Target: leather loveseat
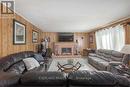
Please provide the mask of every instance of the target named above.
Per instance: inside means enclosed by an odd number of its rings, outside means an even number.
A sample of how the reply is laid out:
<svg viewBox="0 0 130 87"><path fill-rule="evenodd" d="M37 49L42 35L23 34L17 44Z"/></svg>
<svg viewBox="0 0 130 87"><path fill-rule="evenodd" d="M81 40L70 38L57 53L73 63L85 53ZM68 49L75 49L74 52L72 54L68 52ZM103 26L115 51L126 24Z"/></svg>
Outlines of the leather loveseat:
<svg viewBox="0 0 130 87"><path fill-rule="evenodd" d="M126 55L128 54L125 54L112 50L99 49L94 52L96 53L90 53L88 57L88 62L97 69L100 70L106 71L109 70L110 67L113 63L113 65L117 65L122 64L122 60L126 57L128 57Z"/></svg>

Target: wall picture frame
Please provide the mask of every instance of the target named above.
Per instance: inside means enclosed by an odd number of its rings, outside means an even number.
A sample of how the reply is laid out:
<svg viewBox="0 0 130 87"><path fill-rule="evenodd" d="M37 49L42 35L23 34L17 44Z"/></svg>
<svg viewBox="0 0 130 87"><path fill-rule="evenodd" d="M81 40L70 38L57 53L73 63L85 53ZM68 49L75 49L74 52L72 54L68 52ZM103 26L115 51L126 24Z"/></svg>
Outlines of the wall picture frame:
<svg viewBox="0 0 130 87"><path fill-rule="evenodd" d="M38 43L38 36L39 36L37 31L34 31L33 29L32 34L32 42L34 43Z"/></svg>
<svg viewBox="0 0 130 87"><path fill-rule="evenodd" d="M90 35L89 38L89 42L92 43L93 43L93 35Z"/></svg>
<svg viewBox="0 0 130 87"><path fill-rule="evenodd" d="M22 45L26 44L26 26L22 23L14 19L13 22L13 44L16 45Z"/></svg>

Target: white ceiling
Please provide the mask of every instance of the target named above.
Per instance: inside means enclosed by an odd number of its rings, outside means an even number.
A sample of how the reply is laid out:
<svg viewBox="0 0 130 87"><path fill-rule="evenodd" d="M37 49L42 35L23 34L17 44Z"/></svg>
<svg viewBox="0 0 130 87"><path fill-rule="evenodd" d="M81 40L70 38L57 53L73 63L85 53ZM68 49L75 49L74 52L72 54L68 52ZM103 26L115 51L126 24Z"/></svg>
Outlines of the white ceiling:
<svg viewBox="0 0 130 87"><path fill-rule="evenodd" d="M32 23L34 24L41 29L43 29L43 31L52 32L86 32L92 30L92 29L103 25L119 19L122 18L126 17L130 15L130 0L15 0L15 6L16 12L23 16Z"/></svg>

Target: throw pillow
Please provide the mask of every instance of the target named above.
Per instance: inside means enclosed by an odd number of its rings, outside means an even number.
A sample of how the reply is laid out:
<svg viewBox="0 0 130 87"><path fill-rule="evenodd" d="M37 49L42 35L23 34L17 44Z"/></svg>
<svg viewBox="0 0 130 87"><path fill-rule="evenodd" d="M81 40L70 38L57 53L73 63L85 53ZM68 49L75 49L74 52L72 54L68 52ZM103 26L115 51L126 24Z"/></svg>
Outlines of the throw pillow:
<svg viewBox="0 0 130 87"><path fill-rule="evenodd" d="M23 59L23 63L24 62L27 69L28 70L30 70L40 66L40 65L37 60L32 57L28 58Z"/></svg>
<svg viewBox="0 0 130 87"><path fill-rule="evenodd" d="M43 61L44 60L41 54L34 54L34 58L39 62Z"/></svg>

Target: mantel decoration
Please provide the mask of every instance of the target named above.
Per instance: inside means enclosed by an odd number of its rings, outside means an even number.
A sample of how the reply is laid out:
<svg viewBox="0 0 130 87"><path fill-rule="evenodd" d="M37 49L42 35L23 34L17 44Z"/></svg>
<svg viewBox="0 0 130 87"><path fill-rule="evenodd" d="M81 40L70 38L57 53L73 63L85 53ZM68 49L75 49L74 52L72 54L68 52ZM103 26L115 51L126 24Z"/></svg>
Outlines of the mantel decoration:
<svg viewBox="0 0 130 87"><path fill-rule="evenodd" d="M18 44L22 44L20 45L25 44L26 44L26 26L18 21L17 20L13 20L13 43L17 45Z"/></svg>
<svg viewBox="0 0 130 87"><path fill-rule="evenodd" d="M38 32L33 30L32 35L32 42L34 43L38 43Z"/></svg>

